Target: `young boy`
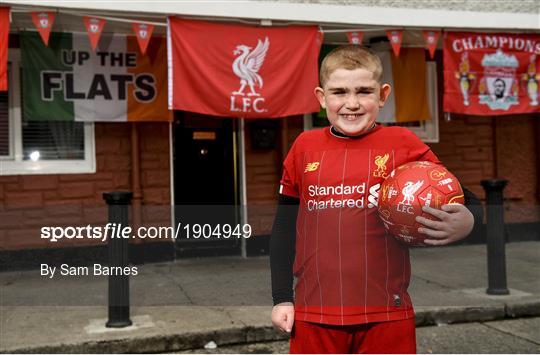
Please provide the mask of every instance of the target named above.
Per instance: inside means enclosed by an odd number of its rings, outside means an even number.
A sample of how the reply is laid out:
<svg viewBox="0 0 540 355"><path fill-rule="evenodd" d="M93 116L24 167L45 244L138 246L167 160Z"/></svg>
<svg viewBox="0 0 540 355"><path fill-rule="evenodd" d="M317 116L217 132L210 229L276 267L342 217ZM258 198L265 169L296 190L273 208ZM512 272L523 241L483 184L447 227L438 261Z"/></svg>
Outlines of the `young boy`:
<svg viewBox="0 0 540 355"><path fill-rule="evenodd" d="M384 179L380 169L389 172L407 162L425 160L440 164L436 156L411 131L398 127L382 127L375 123L378 114L391 92L390 85L380 83L382 68L379 58L369 51L358 46L350 45L337 48L328 54L322 63L320 71L321 87L315 88L315 95L326 112L331 128L303 132L296 140L285 160L277 213L272 233L270 254L273 299L272 322L279 330L291 332L290 353L416 353L414 311L407 290L410 278L409 249L387 234L377 214L378 189ZM474 224L473 214L464 205L445 205L441 211L424 206L425 211L439 218L438 222L416 217L423 226L419 231L426 235L425 244L442 245L462 239L470 233ZM374 161L384 155L389 157L383 169ZM295 292L293 297L293 273L296 278ZM468 191L466 197L478 203Z"/></svg>

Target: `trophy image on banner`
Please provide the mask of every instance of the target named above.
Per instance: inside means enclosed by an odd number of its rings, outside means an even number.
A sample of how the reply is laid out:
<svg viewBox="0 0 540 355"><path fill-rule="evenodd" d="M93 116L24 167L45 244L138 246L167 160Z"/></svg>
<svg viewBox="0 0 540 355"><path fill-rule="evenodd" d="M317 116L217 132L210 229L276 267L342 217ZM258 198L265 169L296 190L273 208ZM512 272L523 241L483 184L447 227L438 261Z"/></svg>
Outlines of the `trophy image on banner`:
<svg viewBox="0 0 540 355"><path fill-rule="evenodd" d="M530 58L530 63L528 67L527 73L522 75L522 79L526 86L526 90L529 97L531 107L532 106L538 106L538 82L540 79L540 74L537 74L536 69L536 56L534 53Z"/></svg>
<svg viewBox="0 0 540 355"><path fill-rule="evenodd" d="M469 98L469 94L472 88L473 81L476 79L475 75L469 72L470 68L467 52L464 52L461 57L461 62L459 66L459 72L455 72L456 79L458 79L462 95L463 95L463 104L467 107L470 103Z"/></svg>

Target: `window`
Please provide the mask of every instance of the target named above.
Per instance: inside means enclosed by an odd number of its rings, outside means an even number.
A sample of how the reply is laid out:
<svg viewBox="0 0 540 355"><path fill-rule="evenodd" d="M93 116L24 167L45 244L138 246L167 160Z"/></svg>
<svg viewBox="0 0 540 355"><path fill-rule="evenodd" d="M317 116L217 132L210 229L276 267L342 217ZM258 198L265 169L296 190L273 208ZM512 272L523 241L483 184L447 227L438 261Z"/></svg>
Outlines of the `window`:
<svg viewBox="0 0 540 355"><path fill-rule="evenodd" d="M429 60L426 64L426 69L427 73L426 77L428 97L428 102L431 120L425 121L397 123L386 123L383 125L395 125L407 128L417 135L423 142L430 143L439 143L439 126L438 122L439 118L437 94L438 96L437 79L437 70L436 63ZM308 114L304 115L304 130L308 130L321 127L328 126L328 122L325 115L324 111L313 114Z"/></svg>
<svg viewBox="0 0 540 355"><path fill-rule="evenodd" d="M0 175L37 174L95 173L94 124L70 121L39 121L25 120L22 110L22 86L20 60L20 51L16 49L9 49L9 92L0 94Z"/></svg>

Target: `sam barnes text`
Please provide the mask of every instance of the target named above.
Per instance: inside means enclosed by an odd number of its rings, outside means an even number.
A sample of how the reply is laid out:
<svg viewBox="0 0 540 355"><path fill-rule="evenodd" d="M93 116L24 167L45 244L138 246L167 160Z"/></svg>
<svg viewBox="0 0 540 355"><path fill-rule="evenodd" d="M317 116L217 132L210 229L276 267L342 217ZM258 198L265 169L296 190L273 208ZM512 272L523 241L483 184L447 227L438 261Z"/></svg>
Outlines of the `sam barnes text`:
<svg viewBox="0 0 540 355"><path fill-rule="evenodd" d="M135 276L138 274L138 270L136 266L126 267L111 267L98 264L93 264L93 266L71 266L67 264L61 264L60 267L50 266L47 264L41 264L40 269L41 276L46 276L49 278L53 278L58 274L61 276L86 276L90 275L97 276L122 275L130 275Z"/></svg>

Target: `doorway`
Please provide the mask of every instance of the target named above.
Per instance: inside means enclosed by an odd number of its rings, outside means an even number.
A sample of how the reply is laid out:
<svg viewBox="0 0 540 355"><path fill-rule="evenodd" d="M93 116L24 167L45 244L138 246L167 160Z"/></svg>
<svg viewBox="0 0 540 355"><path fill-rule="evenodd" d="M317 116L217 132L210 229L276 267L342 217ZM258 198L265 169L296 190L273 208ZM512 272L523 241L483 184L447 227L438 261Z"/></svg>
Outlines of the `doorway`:
<svg viewBox="0 0 540 355"><path fill-rule="evenodd" d="M237 172L235 140L236 121L231 118L216 117L175 110L174 135L174 176L175 226L179 229L176 241L176 257L231 255L240 254L240 239L228 234L229 225L232 229L240 223L239 208L238 176Z"/></svg>

